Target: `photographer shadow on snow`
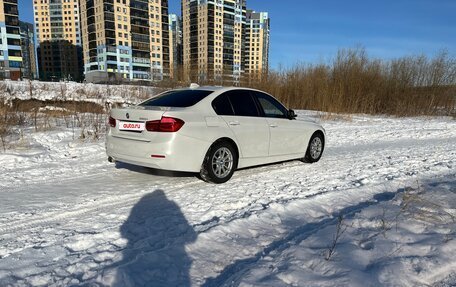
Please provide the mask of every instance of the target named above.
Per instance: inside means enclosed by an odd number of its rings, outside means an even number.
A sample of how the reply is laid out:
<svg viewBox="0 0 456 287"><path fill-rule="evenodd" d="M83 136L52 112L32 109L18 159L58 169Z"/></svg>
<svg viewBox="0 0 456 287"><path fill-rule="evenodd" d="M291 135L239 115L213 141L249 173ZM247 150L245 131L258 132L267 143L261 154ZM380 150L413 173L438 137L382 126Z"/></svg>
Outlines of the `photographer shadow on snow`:
<svg viewBox="0 0 456 287"><path fill-rule="evenodd" d="M116 271L113 286L191 286L189 273L192 261L186 252L185 246L195 241L197 237L196 233L187 221L176 203L168 199L162 190L157 190L145 196L134 206L129 217L120 229L122 237L129 241L123 252L123 259L113 266Z"/></svg>

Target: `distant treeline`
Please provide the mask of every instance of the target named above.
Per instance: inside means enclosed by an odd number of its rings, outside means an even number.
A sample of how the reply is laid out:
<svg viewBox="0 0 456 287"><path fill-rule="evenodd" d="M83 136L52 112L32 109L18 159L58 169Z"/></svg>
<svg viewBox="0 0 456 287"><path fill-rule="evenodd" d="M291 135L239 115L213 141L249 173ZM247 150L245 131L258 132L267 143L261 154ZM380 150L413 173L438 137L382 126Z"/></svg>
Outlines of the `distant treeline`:
<svg viewBox="0 0 456 287"><path fill-rule="evenodd" d="M369 58L364 49L352 49L350 50L341 50L330 64L304 65L298 65L288 70L274 71L260 81L245 83L249 86L264 90L275 96L292 108L317 110L338 113L387 114L401 116L428 115L444 114L449 115L454 113L456 98L456 59L449 56L445 51L432 58L424 56L412 56L388 61Z"/></svg>
<svg viewBox="0 0 456 287"><path fill-rule="evenodd" d="M456 57L443 51L431 58L423 55L403 57L398 59L384 60L369 57L364 49L360 48L340 50L331 62L316 64L297 64L290 68L282 69L261 75L246 75L237 83L233 83L233 79L225 78L218 81L198 82L198 72L190 73L192 80L184 79L182 67L177 68L175 79L158 82L129 82L127 86L113 87L122 83L108 82L104 89L93 91L99 85L89 85L81 84L76 91L82 96L89 96L94 93L114 93L122 98L147 98L159 91L179 87L186 87L192 82L197 82L202 85L232 86L234 84L245 87L256 88L270 93L291 108L323 111L333 113L349 113L386 114L400 116L435 115L452 115L456 118ZM10 98L14 98L13 93L29 93L32 99L35 92L35 85L43 85L43 89L47 87L47 83L30 83L19 91L11 89L0 81L0 96L6 95ZM66 98L66 87L61 92L61 99ZM151 94L148 89L151 84L155 87ZM49 85L51 90L56 88ZM60 90L54 91L58 95Z"/></svg>
<svg viewBox="0 0 456 287"><path fill-rule="evenodd" d="M338 113L351 113L384 114L403 116L430 115L454 115L456 99L456 59L444 51L431 58L423 55L419 56L412 56L391 60L383 60L370 58L364 49L359 48L340 50L331 62L319 64L296 64L293 68L271 71L259 80L245 78L241 81L240 86L255 88L269 92L288 106L295 109L307 109ZM199 84L232 85L232 81L218 81ZM162 83L172 87L189 84L180 82Z"/></svg>

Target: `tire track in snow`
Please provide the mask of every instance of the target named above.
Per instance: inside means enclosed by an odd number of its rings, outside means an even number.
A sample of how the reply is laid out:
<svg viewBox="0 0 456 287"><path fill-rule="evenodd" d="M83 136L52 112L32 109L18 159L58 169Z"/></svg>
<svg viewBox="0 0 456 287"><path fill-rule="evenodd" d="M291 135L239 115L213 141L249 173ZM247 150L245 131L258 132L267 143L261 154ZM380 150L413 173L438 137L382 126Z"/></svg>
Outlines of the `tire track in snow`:
<svg viewBox="0 0 456 287"><path fill-rule="evenodd" d="M0 233L6 233L15 232L22 229L26 229L30 233L30 229L37 228L44 225L48 225L62 220L80 215L88 214L106 209L113 209L117 207L126 206L130 205L139 200L141 197L150 192L144 190L140 192L132 194L118 195L113 198L109 198L87 202L80 204L86 206L79 206L72 210L68 211L56 210L58 211L46 212L41 214L35 218L28 218L9 222L0 228ZM176 186L171 190L176 190L198 184L200 182L192 182Z"/></svg>
<svg viewBox="0 0 456 287"><path fill-rule="evenodd" d="M0 226L0 233L12 233L26 228L28 233L32 229L39 228L71 218L86 214L88 215L102 211L132 205L146 194L150 193L150 189L145 190L145 186L141 186L136 193L120 195L110 198L95 199L79 204L71 210L55 210L42 213L36 216L6 222L3 226ZM336 192L353 186L354 182L350 182L335 187L332 189L319 189L301 196L296 196L283 199L275 199L262 204L260 209L255 201L245 208L237 210L235 213L225 217L217 217L198 223L193 224L193 228L199 233L207 231L221 224L227 224L241 218L246 218L250 216L267 210L269 206L276 203L285 204L295 200L310 198L314 196L331 192ZM238 171L237 178L233 178L233 183L244 181L252 176L260 178L267 174L271 175L292 172L297 169L302 169L304 164L298 161L287 162L248 169ZM360 146L343 146L329 147L327 151L327 157L323 160L325 164L330 167L335 165L340 159L340 153L349 154L356 152L369 153L374 150L378 150L384 147L381 143L365 146L360 150ZM196 180L191 182L179 185L175 185L170 189L165 191L171 194L185 188L203 186L208 184L199 180ZM404 140L402 143L396 144L396 148L408 147L412 146L410 140ZM322 178L312 177L312 180L306 182L307 185L311 186L323 180ZM78 181L88 176L81 176L67 181L74 182ZM90 174L89 178L95 178L100 175L104 175L104 171L97 174ZM385 173L376 175L384 178L388 173ZM435 140L421 140L425 142L435 142ZM160 189L159 185L151 189ZM402 171L401 176L407 172ZM447 139L448 142L453 139Z"/></svg>
<svg viewBox="0 0 456 287"><path fill-rule="evenodd" d="M319 188L310 193L304 193L304 189L300 189L300 195L271 200L265 203L260 203L256 206L257 201L254 201L245 208L239 209L233 214L227 217L215 217L209 220L192 225L197 232L205 232L221 224L227 224L238 219L246 218L252 215L260 213L266 210L273 204L286 204L296 200L308 199L316 196L332 192L338 192L345 189L361 186L364 178L369 178L371 182L374 178L378 180L382 178L391 181L397 178L414 176L418 172L427 172L428 170L422 166L417 171L415 167L409 167L401 170L393 176L389 170L384 170L382 173L364 166L359 166L354 173L358 175L363 171L363 179L357 178L346 182L340 182L332 186ZM334 175L331 171L336 165L339 160L340 153L350 154L352 152L357 151L359 156L365 154L370 155L372 151L377 150L383 147L380 143L377 145L367 146L360 151L359 146L345 147L342 146L330 149L326 158L323 160L328 172L326 175L319 177L314 176L305 178L305 185L311 188L320 182L330 180ZM275 173L293 173L298 170L293 176L292 181L298 180L300 176L298 169L302 168L303 163L291 163L283 167L269 172L271 175ZM391 162L391 158L385 156L384 161L376 163L389 168L394 168L403 163L402 161ZM403 143L396 146L397 149L409 146L410 141L406 139ZM287 188L291 185L287 184L281 188L286 194ZM451 154L445 160L451 164ZM452 169L450 164L447 169ZM257 177L261 177L260 173ZM238 181L242 181L243 177ZM351 171L349 167L346 168Z"/></svg>
<svg viewBox="0 0 456 287"><path fill-rule="evenodd" d="M106 209L111 209L132 204L137 201L144 195L151 192L142 190L134 194L118 195L112 198L98 199L83 203L72 210L67 211L57 210L41 214L36 218L26 218L15 221L6 222L6 226L0 227L0 233L5 233L15 231L26 228L30 229L37 225L37 227L72 217ZM244 218L257 213L266 209L272 204L277 203L287 203L291 201L315 196L322 193L333 192L351 186L352 182L349 182L333 190L324 190L320 189L312 193L285 199L279 199L263 203L263 208L252 210L248 207L226 218L216 218L192 225L200 232L203 232L214 227L240 218ZM235 181L241 182L253 175L256 177L261 177L266 173L271 175L284 172L289 173L296 169L301 169L304 164L298 161L293 161L284 163L264 166L250 169L245 169L238 172L238 176ZM359 146L355 146L345 147L341 146L328 149L328 155L324 160L326 165L332 166L339 161L338 157L341 149L348 154L354 151L359 151ZM165 191L168 193L193 186L204 186L208 184L206 183L196 180L189 183L174 186L170 189ZM384 146L380 144L365 147L361 152L368 153L373 150L377 150ZM322 179L313 178L313 180L305 183L311 186ZM396 145L396 147L408 147L410 141L406 140L403 144ZM80 181L83 176L68 180L71 182ZM89 176L92 178L105 174L103 172L98 174ZM158 186L152 189L161 189ZM383 174L379 176L385 176L388 174ZM144 189L143 185L140 189Z"/></svg>
<svg viewBox="0 0 456 287"><path fill-rule="evenodd" d="M386 192L375 195L373 199L361 202L353 206L344 207L340 210L335 212L323 219L317 222L311 222L299 227L285 236L274 241L266 246L249 258L238 260L226 267L224 269L219 275L214 278L209 278L200 286L205 287L222 286L231 287L239 285L238 280L249 270L250 266L255 265L258 261L276 251L282 251L292 245L296 245L305 240L310 236L328 226L336 224L340 215L344 218L354 215L365 208L393 199L397 194L404 191L402 188L394 192Z"/></svg>
<svg viewBox="0 0 456 287"><path fill-rule="evenodd" d="M144 186L141 186L137 192L133 194L117 195L113 198L97 199L93 199L80 204L72 210L65 211L58 209L50 212L46 211L38 215L33 215L34 218L27 217L27 218L16 220L6 222L4 226L0 226L0 233L4 233L13 232L25 228L29 229L52 223L76 216L85 214L96 211L107 209L112 209L116 207L125 206L132 204L146 194L150 193L150 190L162 189L158 186L150 188L146 191ZM283 163L278 166L272 166L262 167L240 171L243 177L252 175L253 174L262 174L277 170L283 169ZM197 179L193 181L185 184L175 185L170 189L166 190L167 193L194 186L204 186L209 184ZM76 182L81 181L82 178L95 178L104 174L104 171L97 174L91 174L88 176L81 176L64 181L66 182ZM297 163L292 166L297 166L302 165L302 163ZM13 191L19 190L22 188L14 188ZM259 168L261 172L257 172ZM56 179L55 182L60 180Z"/></svg>
<svg viewBox="0 0 456 287"><path fill-rule="evenodd" d="M145 191L146 186L138 186L138 193L122 195L117 195L111 199L93 199L80 204L75 209L68 211L63 211L59 209L50 212L46 211L40 214L32 215L36 218L27 218L16 220L6 222L5 226L0 226L0 233L5 233L19 230L25 228L31 228L35 225L43 225L90 212L105 209L111 209L120 206L130 205L152 190L158 189L162 189L159 185ZM253 175L262 175L266 173L270 173L276 171L281 171L284 167L289 168L303 166L303 162L296 162L291 161L283 163L263 166L254 168L241 170L237 172L241 177L234 180L242 181L246 177ZM197 179L195 175L195 180L191 182L174 186L170 189L166 190L167 193L172 193L175 191L194 186L206 186L210 184ZM64 183L79 182L84 178L96 178L106 174L104 171L87 175L74 177L69 179L64 179ZM8 193L23 189L19 187L9 189ZM47 183L57 182L61 183L62 179L56 178L55 180ZM166 180L162 183L172 183L173 177L168 181ZM100 182L104 181L106 176L103 177ZM116 174L122 171L116 170Z"/></svg>
<svg viewBox="0 0 456 287"><path fill-rule="evenodd" d="M34 179L28 179L25 182L17 183L13 186L9 185L0 185L1 188L8 192L14 192L23 189L19 184L31 185L40 184L47 184L55 182L70 181L76 181L89 177L97 176L105 174L105 171L101 172L94 172L91 170L98 170L108 168L109 166L103 163L97 163L97 165L91 164L90 165L92 169L90 170L83 170L79 169L75 171L68 169L60 170L64 165L59 164L55 163L47 163L48 169L58 169L62 174L46 174L46 176L40 175L41 176L34 175ZM21 173L24 171L30 170L32 168L24 168L23 170L19 169L14 170L15 173Z"/></svg>

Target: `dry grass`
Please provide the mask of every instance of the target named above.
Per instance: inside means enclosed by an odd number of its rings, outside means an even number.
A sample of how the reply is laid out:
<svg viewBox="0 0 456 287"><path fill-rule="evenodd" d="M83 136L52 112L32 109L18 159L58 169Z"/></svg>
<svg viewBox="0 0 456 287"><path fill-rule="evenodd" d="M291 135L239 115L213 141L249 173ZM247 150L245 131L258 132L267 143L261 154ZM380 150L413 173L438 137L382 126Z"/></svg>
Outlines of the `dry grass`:
<svg viewBox="0 0 456 287"><path fill-rule="evenodd" d="M341 114L336 113L320 112L317 115L317 117L321 120L325 121L329 121L340 120L349 122L353 121L353 114L345 114L339 113Z"/></svg>
<svg viewBox="0 0 456 287"><path fill-rule="evenodd" d="M52 130L60 127L71 128L73 131L73 138L88 139L100 139L105 131L105 125L107 118L105 108L93 102L63 101L60 100L56 101L43 101L34 99L28 100L23 100L15 99L6 101L5 97L0 97L0 142L4 151L15 144L19 135L20 140L23 136L23 131L31 127L35 130L35 132ZM75 134L78 130L80 134Z"/></svg>
<svg viewBox="0 0 456 287"><path fill-rule="evenodd" d="M406 188L402 196L402 201L400 207L400 213L395 217L403 216L431 224L456 223L456 216L448 211L446 209L442 204L426 199L423 195L428 191L423 188L419 183L417 183L418 187L417 189L413 188Z"/></svg>
<svg viewBox="0 0 456 287"><path fill-rule="evenodd" d="M445 51L432 58L424 56L412 56L388 61L370 58L362 48L355 49L340 50L334 59L328 63L310 65L298 64L291 68L278 71L271 71L260 80L255 81L250 79L248 75L241 81L240 86L256 88L268 92L276 97L288 106L295 109L308 109L340 114L362 113L367 114L385 114L399 116L438 115L454 115L456 96L456 59L451 57ZM166 81L168 87L186 86L190 83L189 79L178 78L173 81ZM221 82L213 81L199 82L205 85L231 85L236 84L225 80ZM196 73L192 73L194 82Z"/></svg>
<svg viewBox="0 0 456 287"><path fill-rule="evenodd" d="M246 85L267 91L274 95L289 106L298 109L307 109L338 113L386 114L400 116L433 115L450 115L454 112L456 100L456 60L449 57L447 53L443 52L431 60L424 56L410 57L389 61L384 61L368 58L364 50L360 49L340 51L334 61L329 65L299 65L289 70L271 73L261 81L248 83Z"/></svg>
<svg viewBox="0 0 456 287"><path fill-rule="evenodd" d="M324 111L330 115L359 113L370 114L385 114L399 116L438 115L448 115L456 118L456 59L444 51L431 58L424 56L413 56L390 60L380 60L369 57L363 48L340 50L331 62L311 65L298 64L291 68L270 72L259 80L251 80L247 74L238 84L223 78L221 81L208 81L200 82L201 85L222 85L229 86L235 84L260 89L272 94L291 108ZM117 85L113 82L102 85L83 84L75 90L69 91L66 83L46 83L30 82L22 87L8 87L0 84L0 94L5 94L9 98L14 98L16 94L30 94L30 99L41 92L52 92L54 98L66 101L85 98L104 100L109 95L115 95L129 105L148 98L170 88L185 87L190 84L190 79L184 79L183 69L179 68L174 79L158 82L135 82L128 85ZM191 73L193 81L197 81L196 77L199 73ZM111 106L105 107L108 111Z"/></svg>
<svg viewBox="0 0 456 287"><path fill-rule="evenodd" d="M7 137L11 134L12 128L11 128L13 120L13 116L8 107L7 104L2 101L0 103L0 141L2 145L3 150L5 151L7 147Z"/></svg>

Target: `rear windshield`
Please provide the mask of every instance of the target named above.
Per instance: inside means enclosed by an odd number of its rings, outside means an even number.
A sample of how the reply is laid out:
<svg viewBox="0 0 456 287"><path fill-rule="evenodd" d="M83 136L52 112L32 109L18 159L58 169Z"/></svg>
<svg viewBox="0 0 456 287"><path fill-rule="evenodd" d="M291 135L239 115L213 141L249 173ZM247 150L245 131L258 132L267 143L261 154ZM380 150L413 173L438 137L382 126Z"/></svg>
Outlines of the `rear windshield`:
<svg viewBox="0 0 456 287"><path fill-rule="evenodd" d="M170 91L163 94L157 97L148 100L140 104L140 106L148 106L171 107L189 107L194 105L212 93L212 91L200 90L178 90L174 91Z"/></svg>

